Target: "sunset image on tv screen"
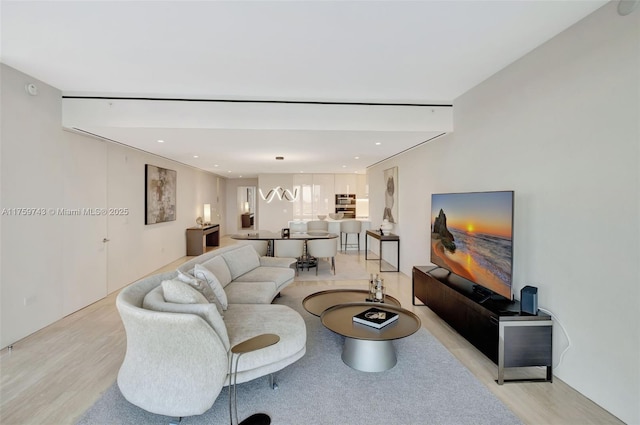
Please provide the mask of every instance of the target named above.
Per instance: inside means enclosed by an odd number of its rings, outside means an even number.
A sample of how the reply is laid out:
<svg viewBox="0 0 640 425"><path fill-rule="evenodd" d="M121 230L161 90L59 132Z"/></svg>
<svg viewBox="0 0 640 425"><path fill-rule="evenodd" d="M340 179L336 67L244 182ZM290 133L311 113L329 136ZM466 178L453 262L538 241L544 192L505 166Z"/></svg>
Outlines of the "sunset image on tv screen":
<svg viewBox="0 0 640 425"><path fill-rule="evenodd" d="M502 191L500 192L486 192L443 194L433 194L431 208L431 262L507 298L511 298L513 221L513 191Z"/></svg>

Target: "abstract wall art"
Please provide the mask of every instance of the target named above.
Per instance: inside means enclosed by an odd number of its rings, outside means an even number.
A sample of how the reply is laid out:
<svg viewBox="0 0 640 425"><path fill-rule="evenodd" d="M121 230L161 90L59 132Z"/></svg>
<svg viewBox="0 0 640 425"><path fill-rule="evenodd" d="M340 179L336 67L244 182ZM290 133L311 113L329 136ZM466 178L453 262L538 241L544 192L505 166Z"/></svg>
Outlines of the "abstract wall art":
<svg viewBox="0 0 640 425"><path fill-rule="evenodd" d="M145 164L145 224L154 224L176 220L177 180L177 171L163 168L148 164Z"/></svg>

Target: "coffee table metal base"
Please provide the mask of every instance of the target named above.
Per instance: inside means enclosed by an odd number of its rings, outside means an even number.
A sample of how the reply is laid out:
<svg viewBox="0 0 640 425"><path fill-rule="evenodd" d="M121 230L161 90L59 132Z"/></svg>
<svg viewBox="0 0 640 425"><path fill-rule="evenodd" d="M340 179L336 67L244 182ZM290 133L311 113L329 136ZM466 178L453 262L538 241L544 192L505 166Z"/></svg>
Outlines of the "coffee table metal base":
<svg viewBox="0 0 640 425"><path fill-rule="evenodd" d="M397 358L395 349L391 340L383 340L379 341L358 339L345 337L343 348L342 357L343 362L352 368L360 371L369 372L380 372L388 370L394 367L397 362Z"/></svg>

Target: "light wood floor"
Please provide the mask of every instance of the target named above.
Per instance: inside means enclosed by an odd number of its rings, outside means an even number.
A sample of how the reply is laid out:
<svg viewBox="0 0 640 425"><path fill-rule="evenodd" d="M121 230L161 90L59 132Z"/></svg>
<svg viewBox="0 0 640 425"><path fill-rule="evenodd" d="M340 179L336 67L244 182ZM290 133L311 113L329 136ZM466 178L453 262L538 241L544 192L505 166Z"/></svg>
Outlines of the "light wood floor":
<svg viewBox="0 0 640 425"><path fill-rule="evenodd" d="M0 355L0 423L4 425L49 424L73 424L115 380L124 355L126 344L124 330L115 306L116 292L104 299L77 312L14 344L13 350L3 349ZM404 307L413 311L421 318L423 325L526 424L623 424L619 420L557 378L551 383L509 383L499 387L495 382L497 367L427 308L422 306L411 306L411 278L401 273L384 273L385 284L389 289L389 293L399 299ZM375 261L364 262L364 254L348 254L355 257L372 273L377 273L379 264ZM191 257L184 257L155 272L171 270ZM360 281L325 282L317 284L362 285ZM312 285L316 283L305 282L292 285Z"/></svg>

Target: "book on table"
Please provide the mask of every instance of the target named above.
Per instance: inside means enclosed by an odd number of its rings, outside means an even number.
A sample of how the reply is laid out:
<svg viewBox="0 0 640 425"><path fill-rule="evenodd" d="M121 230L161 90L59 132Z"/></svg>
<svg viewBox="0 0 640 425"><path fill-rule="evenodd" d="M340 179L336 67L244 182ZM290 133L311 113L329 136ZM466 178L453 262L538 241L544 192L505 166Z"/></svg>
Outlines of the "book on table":
<svg viewBox="0 0 640 425"><path fill-rule="evenodd" d="M379 329L393 322L398 319L399 315L395 312L379 309L374 307L366 310L354 316L352 321L363 324Z"/></svg>

